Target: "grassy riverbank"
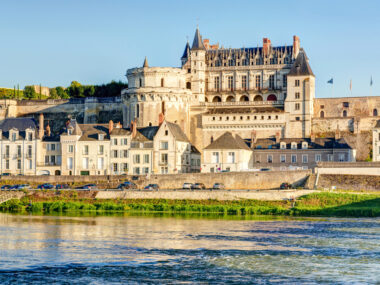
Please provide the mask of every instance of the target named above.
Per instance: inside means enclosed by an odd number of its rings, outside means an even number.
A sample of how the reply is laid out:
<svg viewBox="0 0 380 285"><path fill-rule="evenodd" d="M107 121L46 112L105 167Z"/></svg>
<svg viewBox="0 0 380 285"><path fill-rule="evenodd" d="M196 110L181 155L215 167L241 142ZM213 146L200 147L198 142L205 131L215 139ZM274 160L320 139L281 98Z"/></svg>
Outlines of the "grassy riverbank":
<svg viewBox="0 0 380 285"><path fill-rule="evenodd" d="M84 212L89 211L101 213L116 212L155 212L178 213L216 213L228 215L273 215L296 216L321 216L325 217L329 216L348 217L380 217L380 194L360 194L338 193L324 193L313 193L299 198L294 204L290 201L267 201L251 200L229 201L205 200L172 200L158 199L114 200L98 200L91 198L78 198L75 194L62 196L35 199L31 196L24 197L20 200L10 200L0 205L0 211L26 211L46 213L72 212L79 211Z"/></svg>

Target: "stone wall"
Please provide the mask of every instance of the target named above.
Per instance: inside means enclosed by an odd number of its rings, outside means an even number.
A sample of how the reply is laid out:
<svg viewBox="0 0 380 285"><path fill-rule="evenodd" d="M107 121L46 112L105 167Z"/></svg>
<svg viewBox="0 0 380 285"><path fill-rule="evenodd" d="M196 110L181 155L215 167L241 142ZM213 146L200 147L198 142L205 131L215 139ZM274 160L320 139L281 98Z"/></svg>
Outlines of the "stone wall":
<svg viewBox="0 0 380 285"><path fill-rule="evenodd" d="M336 187L336 189L353 190L375 190L380 191L380 171L378 170L379 174L375 175L369 175L371 174L363 175L354 175L346 174L342 175L342 174L337 175L331 174L324 174L319 176L317 187L318 189L322 189L326 188L331 189L332 185ZM350 168L346 168L347 170Z"/></svg>

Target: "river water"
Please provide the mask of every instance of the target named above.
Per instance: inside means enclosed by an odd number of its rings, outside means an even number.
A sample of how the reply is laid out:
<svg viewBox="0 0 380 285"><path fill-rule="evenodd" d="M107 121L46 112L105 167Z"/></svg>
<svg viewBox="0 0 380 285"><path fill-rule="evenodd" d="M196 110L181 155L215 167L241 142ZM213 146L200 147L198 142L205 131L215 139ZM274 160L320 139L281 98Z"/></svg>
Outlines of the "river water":
<svg viewBox="0 0 380 285"><path fill-rule="evenodd" d="M244 283L267 284L380 284L380 219L284 219L207 217L185 216L47 216L0 214L0 284L113 284L140 283L157 284L180 283L214 284L221 283L240 284Z"/></svg>

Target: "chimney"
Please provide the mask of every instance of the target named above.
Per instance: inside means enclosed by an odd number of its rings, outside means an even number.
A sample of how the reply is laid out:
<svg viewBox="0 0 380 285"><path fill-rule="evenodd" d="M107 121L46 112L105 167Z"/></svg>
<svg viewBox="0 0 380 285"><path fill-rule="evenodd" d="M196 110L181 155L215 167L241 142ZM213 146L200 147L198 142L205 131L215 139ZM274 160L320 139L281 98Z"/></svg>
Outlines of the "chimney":
<svg viewBox="0 0 380 285"><path fill-rule="evenodd" d="M131 128L132 134L132 138L135 138L137 133L137 125L136 120L135 120L131 122Z"/></svg>
<svg viewBox="0 0 380 285"><path fill-rule="evenodd" d="M271 43L270 39L266 38L263 38L263 51L265 56L267 56L269 54L269 50L270 50Z"/></svg>
<svg viewBox="0 0 380 285"><path fill-rule="evenodd" d="M293 38L293 55L295 59L298 55L300 48L300 41L298 36L294 35Z"/></svg>
<svg viewBox="0 0 380 285"><path fill-rule="evenodd" d="M251 133L251 149L256 142L257 142L257 137L256 132L254 129Z"/></svg>
<svg viewBox="0 0 380 285"><path fill-rule="evenodd" d="M46 134L49 138L51 135L51 130L49 124L46 126Z"/></svg>
<svg viewBox="0 0 380 285"><path fill-rule="evenodd" d="M335 132L335 140L339 140L341 137L340 128L339 130L339 125L337 125L337 128Z"/></svg>
<svg viewBox="0 0 380 285"><path fill-rule="evenodd" d="M204 45L207 50L210 48L210 43L209 39L204 39L203 42Z"/></svg>
<svg viewBox="0 0 380 285"><path fill-rule="evenodd" d="M114 126L114 124L112 120L111 119L109 122L109 133L110 135L113 130Z"/></svg>
<svg viewBox="0 0 380 285"><path fill-rule="evenodd" d="M165 119L165 117L163 113L161 113L159 114L158 123L160 127L161 125Z"/></svg>
<svg viewBox="0 0 380 285"><path fill-rule="evenodd" d="M39 131L38 135L39 139L42 139L44 135L44 117L43 113L40 113L39 118Z"/></svg>
<svg viewBox="0 0 380 285"><path fill-rule="evenodd" d="M120 128L118 129L122 128L122 125L119 121L116 125L116 128Z"/></svg>
<svg viewBox="0 0 380 285"><path fill-rule="evenodd" d="M275 136L276 142L277 143L279 143L281 138L281 134L280 131L277 131Z"/></svg>
<svg viewBox="0 0 380 285"><path fill-rule="evenodd" d="M315 135L313 131L311 131L310 138L311 138L311 142L313 142L314 144L315 140Z"/></svg>

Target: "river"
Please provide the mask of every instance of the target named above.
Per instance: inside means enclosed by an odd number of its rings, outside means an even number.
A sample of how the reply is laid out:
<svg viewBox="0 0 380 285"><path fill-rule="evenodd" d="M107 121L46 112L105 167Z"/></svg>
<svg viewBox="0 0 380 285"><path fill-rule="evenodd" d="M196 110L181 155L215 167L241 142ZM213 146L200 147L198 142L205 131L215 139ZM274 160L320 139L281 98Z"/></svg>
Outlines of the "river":
<svg viewBox="0 0 380 285"><path fill-rule="evenodd" d="M214 284L221 283L240 284L244 283L269 284L375 284L380 282L380 219L296 219L238 218L183 216L49 216L0 214L0 284L107 284L146 283L150 284L191 283Z"/></svg>

